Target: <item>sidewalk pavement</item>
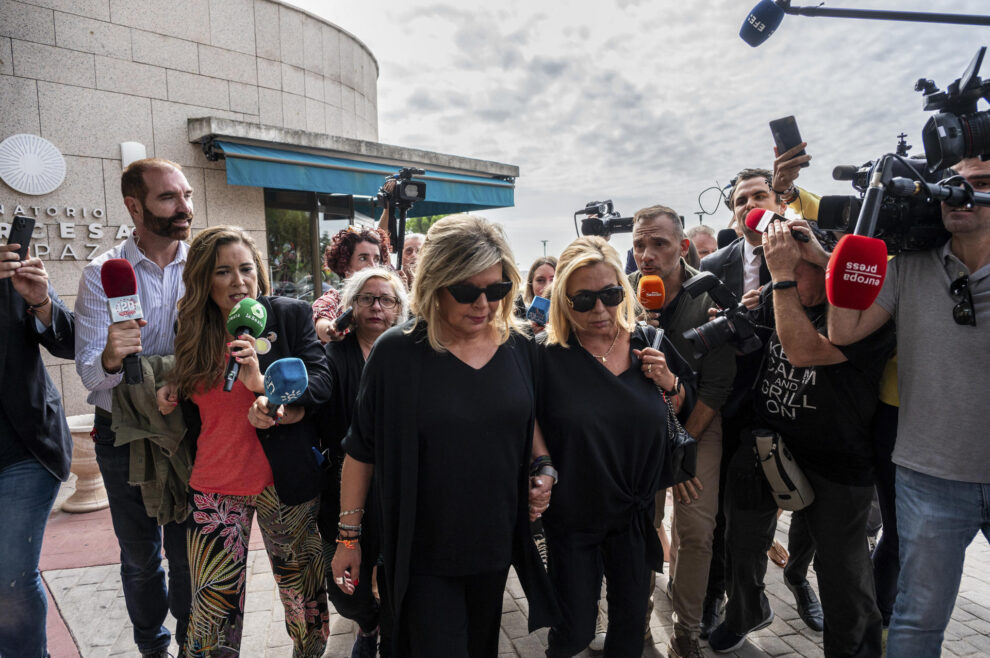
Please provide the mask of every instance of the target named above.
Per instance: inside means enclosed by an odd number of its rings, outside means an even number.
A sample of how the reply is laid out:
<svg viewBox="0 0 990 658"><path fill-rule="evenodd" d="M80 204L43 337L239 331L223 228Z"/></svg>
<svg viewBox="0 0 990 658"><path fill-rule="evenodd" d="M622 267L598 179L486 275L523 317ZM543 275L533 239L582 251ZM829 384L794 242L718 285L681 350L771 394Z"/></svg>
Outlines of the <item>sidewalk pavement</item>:
<svg viewBox="0 0 990 658"><path fill-rule="evenodd" d="M79 515L63 513L57 509L74 488L71 479L60 493L45 535L40 569L49 592L49 650L54 658L140 658L132 639L119 578L119 553L107 510ZM251 535L242 653L245 658L288 658L293 650L284 626L284 613L256 524ZM979 535L968 550L959 598L946 633L942 656L990 656L990 546ZM750 658L758 656L822 657L822 635L809 630L799 618L792 597L783 584L782 571L771 563L766 578L767 592L777 617L769 627L751 635L746 645L730 655ZM547 630L529 634L526 627L527 602L515 574L510 574L503 600L503 613L499 647L499 658L541 658L544 654ZM666 644L672 630L670 601L664 593L668 579L663 574L658 578L651 627L654 644L645 648L643 657L666 657ZM353 623L332 612L330 621L331 635L324 658L348 658L357 628ZM777 539L786 546L789 515L784 513L778 524ZM601 655L587 650L578 655L582 658ZM808 578L818 590L813 570ZM166 624L175 628L171 616ZM705 656L716 655L706 649Z"/></svg>

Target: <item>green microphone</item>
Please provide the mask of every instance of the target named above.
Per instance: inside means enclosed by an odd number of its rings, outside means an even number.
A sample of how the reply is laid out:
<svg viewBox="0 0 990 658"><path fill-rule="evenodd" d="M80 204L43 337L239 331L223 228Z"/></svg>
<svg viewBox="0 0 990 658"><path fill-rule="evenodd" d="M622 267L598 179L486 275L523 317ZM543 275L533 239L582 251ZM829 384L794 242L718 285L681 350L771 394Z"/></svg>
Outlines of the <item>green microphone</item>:
<svg viewBox="0 0 990 658"><path fill-rule="evenodd" d="M267 312L264 306L255 299L245 298L238 302L229 313L226 325L227 331L236 338L241 335L248 334L256 338L260 335L267 323ZM224 375L224 384L223 389L226 393L231 391L239 373L240 364L236 362L235 357L230 355Z"/></svg>

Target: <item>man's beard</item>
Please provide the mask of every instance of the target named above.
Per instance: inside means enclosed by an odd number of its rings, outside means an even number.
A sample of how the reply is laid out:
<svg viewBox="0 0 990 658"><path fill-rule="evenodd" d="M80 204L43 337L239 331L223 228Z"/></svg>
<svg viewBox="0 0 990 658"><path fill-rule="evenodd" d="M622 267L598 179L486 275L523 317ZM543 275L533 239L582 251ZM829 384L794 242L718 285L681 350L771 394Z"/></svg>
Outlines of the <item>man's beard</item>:
<svg viewBox="0 0 990 658"><path fill-rule="evenodd" d="M144 227L150 232L161 237L176 240L183 240L189 237L193 214L179 213L167 218L155 215L146 205L142 203ZM177 226L172 222L187 220L190 226Z"/></svg>

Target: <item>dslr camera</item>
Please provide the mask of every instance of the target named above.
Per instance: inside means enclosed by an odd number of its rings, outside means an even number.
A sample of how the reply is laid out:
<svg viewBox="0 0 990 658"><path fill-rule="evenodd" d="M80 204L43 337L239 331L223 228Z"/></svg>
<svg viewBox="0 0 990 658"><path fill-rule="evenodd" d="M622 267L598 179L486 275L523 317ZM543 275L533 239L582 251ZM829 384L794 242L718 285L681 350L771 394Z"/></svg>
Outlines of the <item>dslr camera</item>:
<svg viewBox="0 0 990 658"><path fill-rule="evenodd" d="M606 238L615 233L632 232L633 222L633 217L622 217L620 213L615 211L612 200L588 202L584 208L574 212L575 227L577 227L577 215L586 215L581 221L580 235L587 236L591 235Z"/></svg>
<svg viewBox="0 0 990 658"><path fill-rule="evenodd" d="M740 354L747 354L762 348L762 343L748 314L748 310L739 301L730 289L711 272L703 272L684 282L683 287L693 298L707 292L721 309L713 320L696 328L689 329L682 335L693 345L695 358L701 358L714 349L726 343L731 343Z"/></svg>
<svg viewBox="0 0 990 658"><path fill-rule="evenodd" d="M391 210L397 208L401 210L408 210L414 202L425 200L426 190L426 182L412 180L413 176L426 174L423 169L411 167L404 167L396 174L386 177L385 183L397 181L391 192L387 191L384 183L377 192L377 203L382 206L388 206Z"/></svg>

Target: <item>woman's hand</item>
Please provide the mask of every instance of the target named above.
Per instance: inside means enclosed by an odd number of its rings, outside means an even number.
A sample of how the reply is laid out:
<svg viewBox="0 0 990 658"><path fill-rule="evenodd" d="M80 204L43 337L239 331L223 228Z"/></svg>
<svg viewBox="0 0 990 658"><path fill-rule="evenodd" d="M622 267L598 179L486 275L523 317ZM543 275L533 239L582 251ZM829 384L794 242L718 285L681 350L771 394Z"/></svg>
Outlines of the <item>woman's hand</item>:
<svg viewBox="0 0 990 658"><path fill-rule="evenodd" d="M326 318L318 318L315 324L316 333L320 341L325 344L329 342L342 340L348 331L339 332L336 330L334 321Z"/></svg>
<svg viewBox="0 0 990 658"><path fill-rule="evenodd" d="M641 368L645 376L665 391L670 391L675 384L676 377L667 366L666 359L663 353L653 348L646 348L642 350L633 350L634 355L641 360Z"/></svg>
<svg viewBox="0 0 990 658"><path fill-rule="evenodd" d="M348 548L344 544L338 543L331 563L331 567L335 583L341 591L348 595L353 594L360 581L356 578L352 578L352 574L358 574L360 570L361 556L360 544L356 542L353 548Z"/></svg>
<svg viewBox="0 0 990 658"><path fill-rule="evenodd" d="M270 410L268 397L261 396L257 398L249 409L248 416L249 423L255 428L264 430L275 426L282 418L285 414L285 406L281 404L278 408L275 419L268 415Z"/></svg>
<svg viewBox="0 0 990 658"><path fill-rule="evenodd" d="M156 391L157 406L160 412L163 416L170 414L175 410L178 404L178 399L175 385L171 384L167 384Z"/></svg>
<svg viewBox="0 0 990 658"><path fill-rule="evenodd" d="M255 393L264 393L264 383L257 357L255 338L248 334L244 334L227 344L228 353L234 356L236 361L240 366L238 378L249 390Z"/></svg>
<svg viewBox="0 0 990 658"><path fill-rule="evenodd" d="M530 477L529 504L529 519L531 522L541 517L544 512L548 509L550 501L551 493L555 480L552 476L544 475Z"/></svg>

